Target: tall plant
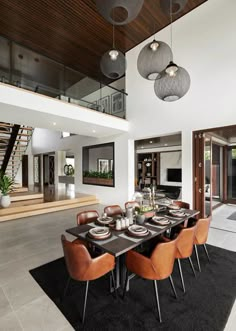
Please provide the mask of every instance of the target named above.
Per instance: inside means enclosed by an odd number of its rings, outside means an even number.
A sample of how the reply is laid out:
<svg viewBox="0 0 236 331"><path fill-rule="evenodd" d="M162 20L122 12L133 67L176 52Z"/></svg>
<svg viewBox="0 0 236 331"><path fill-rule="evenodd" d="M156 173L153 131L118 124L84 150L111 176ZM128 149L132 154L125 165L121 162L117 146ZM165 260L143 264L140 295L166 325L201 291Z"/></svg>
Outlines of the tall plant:
<svg viewBox="0 0 236 331"><path fill-rule="evenodd" d="M8 195L9 193L13 191L14 185L14 181L10 176L6 175L5 175L1 173L0 176L0 190L3 196L4 195Z"/></svg>

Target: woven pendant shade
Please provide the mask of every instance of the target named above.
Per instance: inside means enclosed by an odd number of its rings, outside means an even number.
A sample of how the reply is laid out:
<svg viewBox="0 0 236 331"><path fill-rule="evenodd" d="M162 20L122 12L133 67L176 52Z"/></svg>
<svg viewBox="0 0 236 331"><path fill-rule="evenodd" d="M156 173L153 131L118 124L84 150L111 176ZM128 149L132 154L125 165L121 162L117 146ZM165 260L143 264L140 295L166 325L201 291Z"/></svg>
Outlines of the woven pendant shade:
<svg viewBox="0 0 236 331"><path fill-rule="evenodd" d="M117 25L122 25L130 23L130 22L136 18L142 7L144 2L144 0L95 0L97 8L99 12L106 20L112 24Z"/></svg>
<svg viewBox="0 0 236 331"><path fill-rule="evenodd" d="M179 14L184 8L188 1L189 0L172 0L172 10L171 14L176 15L177 14ZM170 13L170 1L168 0L160 0L160 5L163 12L167 15L169 15Z"/></svg>
<svg viewBox="0 0 236 331"><path fill-rule="evenodd" d="M137 67L140 74L143 78L150 80L155 80L159 75L165 68L171 60L172 58L172 52L169 46L165 43L160 41L156 41L154 40L143 47L143 48L140 52L137 62ZM153 43L157 43L158 47L153 49L154 48L150 47Z"/></svg>
<svg viewBox="0 0 236 331"><path fill-rule="evenodd" d="M184 68L180 67L178 67L178 69L175 74L174 76L171 76L164 71L162 73L161 78L155 80L154 87L155 93L159 99L163 100L168 102L175 101L183 97L188 91L190 87L190 77L188 73Z"/></svg>
<svg viewBox="0 0 236 331"><path fill-rule="evenodd" d="M112 59L111 55L111 50L108 50L102 57L100 63L100 67L103 74L107 77L111 79L115 79L119 78L125 74L126 66L126 60L124 54L118 50L113 50L118 53L116 59Z"/></svg>

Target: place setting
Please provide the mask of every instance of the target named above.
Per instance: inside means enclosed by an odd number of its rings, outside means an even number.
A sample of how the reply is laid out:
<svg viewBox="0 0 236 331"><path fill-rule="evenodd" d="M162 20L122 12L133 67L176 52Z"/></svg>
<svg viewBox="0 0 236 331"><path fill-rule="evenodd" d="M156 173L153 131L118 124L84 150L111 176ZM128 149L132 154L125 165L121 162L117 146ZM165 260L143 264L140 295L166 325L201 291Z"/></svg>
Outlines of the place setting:
<svg viewBox="0 0 236 331"><path fill-rule="evenodd" d="M129 236L136 237L147 237L145 236L149 235L149 230L145 227L141 225L134 224L134 225L129 226L126 232Z"/></svg>
<svg viewBox="0 0 236 331"><path fill-rule="evenodd" d="M171 220L170 220L164 216L153 216L149 221L150 224L153 225L161 226L162 227L167 226L171 224Z"/></svg>
<svg viewBox="0 0 236 331"><path fill-rule="evenodd" d="M87 233L87 237L91 239L98 240L102 240L110 238L112 235L112 234L109 228L105 227L101 228L102 227L91 228Z"/></svg>
<svg viewBox="0 0 236 331"><path fill-rule="evenodd" d="M104 213L102 216L97 218L96 223L97 225L101 225L104 226L108 225L113 222L114 222L113 218L106 215L108 214Z"/></svg>

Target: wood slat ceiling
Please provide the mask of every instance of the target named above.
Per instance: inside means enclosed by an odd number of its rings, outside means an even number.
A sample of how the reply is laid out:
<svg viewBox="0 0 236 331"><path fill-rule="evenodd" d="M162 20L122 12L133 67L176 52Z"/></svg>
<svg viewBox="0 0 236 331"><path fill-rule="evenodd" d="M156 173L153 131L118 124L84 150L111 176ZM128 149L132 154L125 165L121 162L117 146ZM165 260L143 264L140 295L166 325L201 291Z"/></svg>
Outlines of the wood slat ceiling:
<svg viewBox="0 0 236 331"><path fill-rule="evenodd" d="M102 75L99 68L99 63L101 55L110 48L112 44L112 27L97 11L93 0L0 0L1 15L0 16L0 35L4 36L39 53L77 70L91 77L108 82ZM124 52L129 50L147 38L154 33L154 25L157 32L169 24L169 17L164 14L160 8L159 0L145 0L144 5L136 20L125 26L120 26L115 28L115 39L116 47ZM204 3L207 0L189 0L188 3L182 13L173 18L175 20Z"/></svg>

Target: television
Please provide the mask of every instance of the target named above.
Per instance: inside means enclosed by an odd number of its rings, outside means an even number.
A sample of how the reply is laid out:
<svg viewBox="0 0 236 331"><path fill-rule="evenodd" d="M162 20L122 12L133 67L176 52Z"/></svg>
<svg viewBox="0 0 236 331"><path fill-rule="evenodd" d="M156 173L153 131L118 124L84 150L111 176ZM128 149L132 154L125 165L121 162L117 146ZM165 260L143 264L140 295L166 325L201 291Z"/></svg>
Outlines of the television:
<svg viewBox="0 0 236 331"><path fill-rule="evenodd" d="M174 168L168 168L167 171L167 181L172 182L182 182L182 169Z"/></svg>

